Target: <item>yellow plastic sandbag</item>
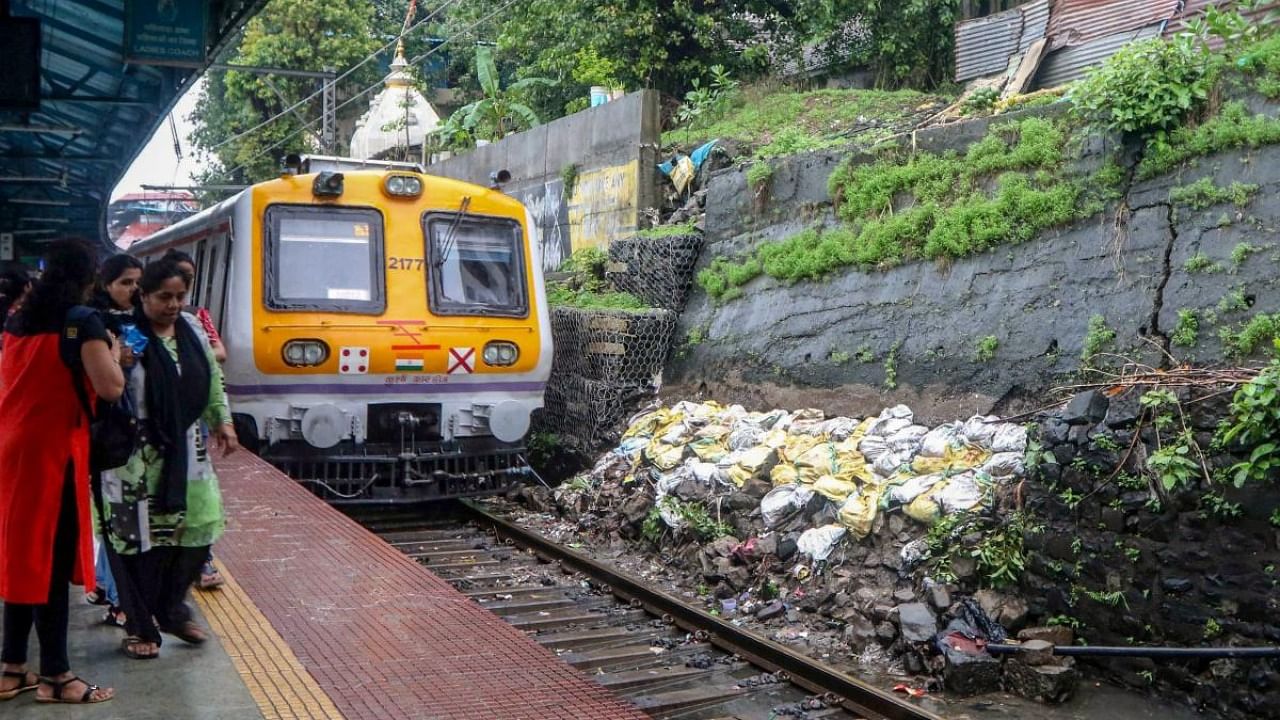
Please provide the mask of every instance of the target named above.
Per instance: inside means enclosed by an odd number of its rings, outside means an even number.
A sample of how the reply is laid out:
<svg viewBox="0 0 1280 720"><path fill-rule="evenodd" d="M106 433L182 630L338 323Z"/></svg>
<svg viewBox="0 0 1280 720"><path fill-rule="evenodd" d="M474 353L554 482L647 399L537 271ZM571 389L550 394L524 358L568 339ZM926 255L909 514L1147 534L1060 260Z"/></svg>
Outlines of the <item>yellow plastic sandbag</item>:
<svg viewBox="0 0 1280 720"><path fill-rule="evenodd" d="M775 450L762 446L757 446L738 454L737 465L748 471L753 475L762 475L777 463L777 455Z"/></svg>
<svg viewBox="0 0 1280 720"><path fill-rule="evenodd" d="M664 471L669 471L678 466L683 459L686 447L682 445L666 445L655 439L644 451L645 456L651 464Z"/></svg>
<svg viewBox="0 0 1280 720"><path fill-rule="evenodd" d="M716 423L712 423L700 429L695 433L695 437L700 438L707 438L720 439L726 437L730 432L730 427Z"/></svg>
<svg viewBox="0 0 1280 720"><path fill-rule="evenodd" d="M940 516L940 508L932 497L933 492L929 491L918 496L904 510L907 515L918 522L927 525L932 525Z"/></svg>
<svg viewBox="0 0 1280 720"><path fill-rule="evenodd" d="M799 480L799 474L797 469L794 465L788 464L778 464L771 469L770 474L770 478L771 482L775 487L783 485L796 484Z"/></svg>
<svg viewBox="0 0 1280 720"><path fill-rule="evenodd" d="M851 495L857 493L858 487L854 482L837 478L831 475L822 475L814 484L813 489L835 503L842 503Z"/></svg>
<svg viewBox="0 0 1280 720"><path fill-rule="evenodd" d="M866 537L870 532L877 513L879 502L879 489L873 488L860 493L852 493L841 506L838 515L839 522L852 533L856 540L860 540Z"/></svg>
<svg viewBox="0 0 1280 720"><path fill-rule="evenodd" d="M825 442L824 438L806 435L788 434L784 443L778 450L780 459L785 462L795 463L803 456L815 447Z"/></svg>
<svg viewBox="0 0 1280 720"><path fill-rule="evenodd" d="M992 453L979 447L968 446L958 449L947 446L942 457L916 457L911 466L914 472L922 475L940 473L946 471L965 470L980 466L989 459Z"/></svg>
<svg viewBox="0 0 1280 720"><path fill-rule="evenodd" d="M652 436L655 430L669 421L670 411L664 407L641 416L632 423L623 434L623 439L629 438L641 435Z"/></svg>
<svg viewBox="0 0 1280 720"><path fill-rule="evenodd" d="M687 445L702 462L715 463L723 459L728 453L727 447L720 441L714 438L709 437L697 439Z"/></svg>
<svg viewBox="0 0 1280 720"><path fill-rule="evenodd" d="M787 442L788 438L787 433L783 430L774 428L766 432L761 439L760 444L773 449L778 449L783 447Z"/></svg>
<svg viewBox="0 0 1280 720"><path fill-rule="evenodd" d="M827 442L822 442L811 447L795 459L797 466L805 467L806 466L820 469L825 473L835 473L838 469L837 454L833 445Z"/></svg>
<svg viewBox="0 0 1280 720"><path fill-rule="evenodd" d="M751 472L737 465L733 465L723 469L724 473L733 484L740 489L752 476Z"/></svg>

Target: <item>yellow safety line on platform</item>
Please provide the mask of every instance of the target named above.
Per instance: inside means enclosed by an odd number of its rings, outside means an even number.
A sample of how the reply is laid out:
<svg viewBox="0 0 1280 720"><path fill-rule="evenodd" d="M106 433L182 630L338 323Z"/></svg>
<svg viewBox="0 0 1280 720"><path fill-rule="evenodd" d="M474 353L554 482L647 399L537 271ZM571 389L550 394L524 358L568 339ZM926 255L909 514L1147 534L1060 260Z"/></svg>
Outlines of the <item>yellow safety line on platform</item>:
<svg viewBox="0 0 1280 720"><path fill-rule="evenodd" d="M343 716L313 678L305 669L282 637L277 633L224 566L216 563L226 582L220 589L193 593L212 630L218 637L266 720L343 720Z"/></svg>

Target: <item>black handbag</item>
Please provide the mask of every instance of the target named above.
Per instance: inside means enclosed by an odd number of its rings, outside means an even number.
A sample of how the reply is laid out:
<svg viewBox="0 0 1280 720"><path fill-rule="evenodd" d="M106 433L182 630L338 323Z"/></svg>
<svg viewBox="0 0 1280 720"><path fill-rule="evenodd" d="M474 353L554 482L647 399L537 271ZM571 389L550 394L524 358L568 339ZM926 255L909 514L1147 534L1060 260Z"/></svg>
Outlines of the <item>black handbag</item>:
<svg viewBox="0 0 1280 720"><path fill-rule="evenodd" d="M91 472L98 473L125 465L138 447L140 435L138 421L129 401L128 387L118 401L109 402L98 397L96 413L90 403L83 378L73 370L72 383L82 407L90 420L90 456L89 463Z"/></svg>

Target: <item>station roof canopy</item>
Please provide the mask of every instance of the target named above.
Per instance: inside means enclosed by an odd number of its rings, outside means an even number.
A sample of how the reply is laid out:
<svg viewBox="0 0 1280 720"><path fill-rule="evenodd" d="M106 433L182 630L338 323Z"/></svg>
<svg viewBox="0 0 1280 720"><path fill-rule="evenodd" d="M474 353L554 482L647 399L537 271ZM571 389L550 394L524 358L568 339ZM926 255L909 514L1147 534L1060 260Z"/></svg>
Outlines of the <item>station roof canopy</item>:
<svg viewBox="0 0 1280 720"><path fill-rule="evenodd" d="M11 232L15 257L38 254L42 242L75 235L108 246L105 229L106 208L112 189L181 96L267 0L0 0L0 81L0 236ZM4 243L0 241L0 260L6 259Z"/></svg>

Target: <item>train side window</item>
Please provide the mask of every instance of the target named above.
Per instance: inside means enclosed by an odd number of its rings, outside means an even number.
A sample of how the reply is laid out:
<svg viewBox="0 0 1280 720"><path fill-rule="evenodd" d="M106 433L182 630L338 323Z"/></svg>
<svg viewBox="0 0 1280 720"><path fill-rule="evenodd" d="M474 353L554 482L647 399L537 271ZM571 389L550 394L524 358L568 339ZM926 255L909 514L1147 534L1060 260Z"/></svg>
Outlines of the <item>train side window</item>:
<svg viewBox="0 0 1280 720"><path fill-rule="evenodd" d="M266 256L264 266L267 307L279 310L320 310L380 315L386 307L384 269L383 220L380 212L373 208L285 205L271 205L266 212L264 247Z"/></svg>
<svg viewBox="0 0 1280 720"><path fill-rule="evenodd" d="M439 315L481 315L515 317L527 317L529 307L525 276L523 231L520 223L510 218L431 212L423 217L423 226L429 261L428 297L431 311Z"/></svg>

